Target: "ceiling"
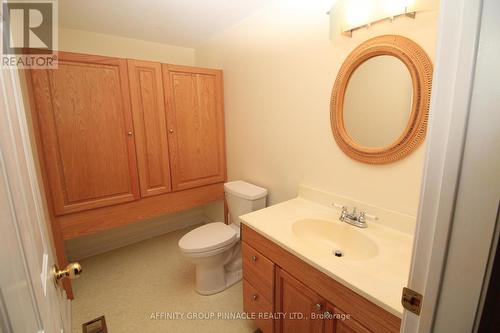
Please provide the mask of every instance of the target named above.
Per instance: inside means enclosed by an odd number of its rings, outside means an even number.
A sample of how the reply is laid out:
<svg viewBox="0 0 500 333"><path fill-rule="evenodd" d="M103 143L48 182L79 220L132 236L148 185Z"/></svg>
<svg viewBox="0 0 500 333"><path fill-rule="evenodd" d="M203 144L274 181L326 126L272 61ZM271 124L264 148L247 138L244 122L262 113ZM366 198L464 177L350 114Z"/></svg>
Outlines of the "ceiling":
<svg viewBox="0 0 500 333"><path fill-rule="evenodd" d="M66 28L102 33L192 48L197 46L206 40L240 21L273 0L59 0L59 20L61 27Z"/></svg>

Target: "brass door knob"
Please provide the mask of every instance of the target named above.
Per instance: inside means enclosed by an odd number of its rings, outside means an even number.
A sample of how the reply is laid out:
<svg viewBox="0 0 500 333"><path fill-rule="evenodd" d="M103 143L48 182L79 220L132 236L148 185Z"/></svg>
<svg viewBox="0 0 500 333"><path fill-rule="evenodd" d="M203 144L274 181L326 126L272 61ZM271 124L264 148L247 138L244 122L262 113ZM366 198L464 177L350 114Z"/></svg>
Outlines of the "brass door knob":
<svg viewBox="0 0 500 333"><path fill-rule="evenodd" d="M81 275L82 271L82 267L79 263L75 262L76 263L71 263L67 265L65 269L61 270L56 266L58 265L54 265L53 272L54 279L56 283L65 278L68 278L72 280L77 278Z"/></svg>

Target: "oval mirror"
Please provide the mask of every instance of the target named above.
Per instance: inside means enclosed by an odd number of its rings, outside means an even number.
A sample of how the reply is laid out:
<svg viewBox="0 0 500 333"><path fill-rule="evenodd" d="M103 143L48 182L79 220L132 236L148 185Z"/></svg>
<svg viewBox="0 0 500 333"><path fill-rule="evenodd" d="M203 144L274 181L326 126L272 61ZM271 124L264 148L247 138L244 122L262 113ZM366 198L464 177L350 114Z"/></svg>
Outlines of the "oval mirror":
<svg viewBox="0 0 500 333"><path fill-rule="evenodd" d="M426 131L430 93L432 66L426 54L417 44L406 38L399 36L380 36L363 43L350 54L342 66L337 77L332 94L331 109L332 130L339 147L349 156L359 161L376 164L393 162L406 156L423 141Z"/></svg>

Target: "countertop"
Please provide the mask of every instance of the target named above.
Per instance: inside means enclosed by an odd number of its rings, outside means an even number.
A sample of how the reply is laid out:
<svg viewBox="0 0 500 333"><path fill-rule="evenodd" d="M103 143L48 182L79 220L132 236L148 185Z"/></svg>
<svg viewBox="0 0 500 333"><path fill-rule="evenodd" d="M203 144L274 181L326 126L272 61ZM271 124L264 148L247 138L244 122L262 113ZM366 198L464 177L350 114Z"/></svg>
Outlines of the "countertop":
<svg viewBox="0 0 500 333"><path fill-rule="evenodd" d="M391 313L401 318L403 310L400 300L403 287L407 285L411 260L413 241L412 235L396 230L376 221L367 221L369 227L362 229L337 220L341 211L321 204L299 197L270 207L244 215L240 217L244 224L347 287ZM352 231L359 232L372 241L366 243L376 244L375 254L371 257L361 254L367 249L360 249L360 253L355 253L357 246L350 243L345 243L349 248L344 257L335 257L331 250L327 250L328 244L319 240L317 246L307 242L297 236L293 226L295 222L304 219L321 221L334 224L334 230L343 230L339 228L354 228L354 230L344 230L352 235ZM362 235L356 240L356 244L365 239ZM304 230L304 222L301 229Z"/></svg>

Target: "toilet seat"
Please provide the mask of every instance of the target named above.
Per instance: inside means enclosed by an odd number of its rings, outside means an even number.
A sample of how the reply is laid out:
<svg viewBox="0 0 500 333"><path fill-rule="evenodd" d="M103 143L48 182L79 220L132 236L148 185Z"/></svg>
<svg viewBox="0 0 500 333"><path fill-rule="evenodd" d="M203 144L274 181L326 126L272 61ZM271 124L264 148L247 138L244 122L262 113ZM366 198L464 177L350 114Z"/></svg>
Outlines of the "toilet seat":
<svg viewBox="0 0 500 333"><path fill-rule="evenodd" d="M189 232L180 239L178 244L181 250L185 253L203 253L210 252L232 245L237 239L237 234L233 228L221 222L216 222L214 223L210 223L199 227Z"/></svg>

